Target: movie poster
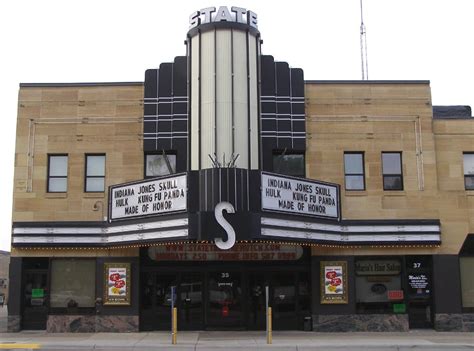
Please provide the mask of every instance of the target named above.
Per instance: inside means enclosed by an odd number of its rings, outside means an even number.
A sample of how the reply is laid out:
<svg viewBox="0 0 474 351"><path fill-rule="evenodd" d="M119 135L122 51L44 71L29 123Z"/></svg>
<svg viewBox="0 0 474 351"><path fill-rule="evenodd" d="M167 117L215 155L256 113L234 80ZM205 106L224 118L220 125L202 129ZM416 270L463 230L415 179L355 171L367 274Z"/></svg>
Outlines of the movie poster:
<svg viewBox="0 0 474 351"><path fill-rule="evenodd" d="M321 304L348 304L347 283L347 263L344 261L322 261L321 264Z"/></svg>
<svg viewBox="0 0 474 351"><path fill-rule="evenodd" d="M130 283L131 279L130 274L130 263L105 263L104 266L104 305L130 305Z"/></svg>

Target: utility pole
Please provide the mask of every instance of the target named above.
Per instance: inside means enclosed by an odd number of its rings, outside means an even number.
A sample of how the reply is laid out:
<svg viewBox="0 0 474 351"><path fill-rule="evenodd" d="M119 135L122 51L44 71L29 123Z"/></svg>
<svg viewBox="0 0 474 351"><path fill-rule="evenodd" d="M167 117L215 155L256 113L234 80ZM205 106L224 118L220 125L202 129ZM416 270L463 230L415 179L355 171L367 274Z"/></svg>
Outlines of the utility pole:
<svg viewBox="0 0 474 351"><path fill-rule="evenodd" d="M361 25L360 26L360 38L361 56L362 76L362 80L368 80L368 72L367 51L367 47L366 30L365 25L363 21L363 0L360 0Z"/></svg>

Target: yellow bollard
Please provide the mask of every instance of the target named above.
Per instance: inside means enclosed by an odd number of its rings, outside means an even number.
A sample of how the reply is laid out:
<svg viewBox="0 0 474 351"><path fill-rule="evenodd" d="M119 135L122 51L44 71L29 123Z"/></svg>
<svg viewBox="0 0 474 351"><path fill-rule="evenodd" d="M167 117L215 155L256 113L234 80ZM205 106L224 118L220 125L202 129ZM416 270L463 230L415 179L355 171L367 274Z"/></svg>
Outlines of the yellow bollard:
<svg viewBox="0 0 474 351"><path fill-rule="evenodd" d="M178 308L174 307L172 313L172 344L177 344L177 309Z"/></svg>
<svg viewBox="0 0 474 351"><path fill-rule="evenodd" d="M272 307L268 307L267 318L267 344L272 344Z"/></svg>

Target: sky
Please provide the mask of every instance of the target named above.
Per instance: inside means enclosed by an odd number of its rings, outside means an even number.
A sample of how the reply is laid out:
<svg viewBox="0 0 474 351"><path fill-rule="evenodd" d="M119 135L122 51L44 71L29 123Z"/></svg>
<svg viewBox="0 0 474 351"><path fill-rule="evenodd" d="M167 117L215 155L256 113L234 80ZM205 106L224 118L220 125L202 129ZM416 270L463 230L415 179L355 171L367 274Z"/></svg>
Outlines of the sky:
<svg viewBox="0 0 474 351"><path fill-rule="evenodd" d="M185 41L191 13L204 7L237 6L251 10L258 14L258 26L263 40L262 53L303 69L306 80L361 80L360 28L360 0L262 1L258 0L229 3L213 3L208 1L108 0L16 0L0 2L0 86L2 127L0 133L2 142L1 165L2 200L0 204L0 250L10 250L12 196L17 106L19 83L143 81L145 69L158 67L161 62L172 62L175 56L185 55ZM368 76L370 80L431 80L433 105L474 105L474 0L363 0L363 15L367 32Z"/></svg>

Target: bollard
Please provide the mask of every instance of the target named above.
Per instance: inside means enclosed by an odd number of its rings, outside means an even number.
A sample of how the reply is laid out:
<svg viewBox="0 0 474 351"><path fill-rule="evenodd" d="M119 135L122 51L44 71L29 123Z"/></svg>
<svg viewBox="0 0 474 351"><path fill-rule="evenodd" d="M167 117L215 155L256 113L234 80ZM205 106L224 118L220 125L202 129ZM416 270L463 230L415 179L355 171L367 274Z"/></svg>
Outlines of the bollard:
<svg viewBox="0 0 474 351"><path fill-rule="evenodd" d="M175 307L173 307L172 314L172 344L177 344L177 308Z"/></svg>
<svg viewBox="0 0 474 351"><path fill-rule="evenodd" d="M267 312L267 344L272 344L272 307L268 307Z"/></svg>

